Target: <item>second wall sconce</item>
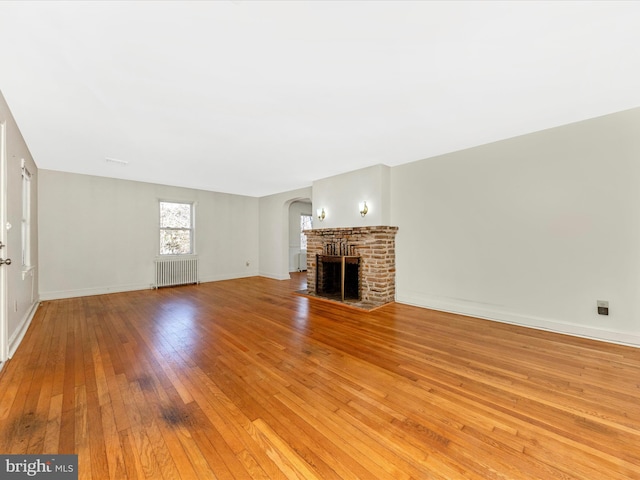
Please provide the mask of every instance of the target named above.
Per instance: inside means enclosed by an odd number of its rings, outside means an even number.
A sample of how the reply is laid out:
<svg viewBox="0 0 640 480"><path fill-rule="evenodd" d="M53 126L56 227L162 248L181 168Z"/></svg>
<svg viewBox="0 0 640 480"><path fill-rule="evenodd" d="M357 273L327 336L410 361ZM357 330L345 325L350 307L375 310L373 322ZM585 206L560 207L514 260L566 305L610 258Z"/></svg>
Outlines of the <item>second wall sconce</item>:
<svg viewBox="0 0 640 480"><path fill-rule="evenodd" d="M368 213L368 209L366 201L364 201L359 203L359 211L361 216L363 217Z"/></svg>
<svg viewBox="0 0 640 480"><path fill-rule="evenodd" d="M317 210L317 215L318 219L322 222L326 216L324 208L322 208Z"/></svg>

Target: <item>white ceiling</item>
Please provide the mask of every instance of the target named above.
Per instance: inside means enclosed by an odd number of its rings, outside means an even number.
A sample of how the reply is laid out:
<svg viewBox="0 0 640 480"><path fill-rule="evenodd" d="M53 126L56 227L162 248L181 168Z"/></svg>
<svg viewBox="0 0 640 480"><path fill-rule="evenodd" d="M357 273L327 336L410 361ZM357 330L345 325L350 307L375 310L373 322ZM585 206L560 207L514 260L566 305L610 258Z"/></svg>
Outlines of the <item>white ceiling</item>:
<svg viewBox="0 0 640 480"><path fill-rule="evenodd" d="M392 166L612 112L640 106L640 2L559 2L245 1L53 2L0 2L0 87L40 168L137 180L261 197L310 185L314 180L380 163ZM125 161L127 165L105 161L105 157Z"/></svg>

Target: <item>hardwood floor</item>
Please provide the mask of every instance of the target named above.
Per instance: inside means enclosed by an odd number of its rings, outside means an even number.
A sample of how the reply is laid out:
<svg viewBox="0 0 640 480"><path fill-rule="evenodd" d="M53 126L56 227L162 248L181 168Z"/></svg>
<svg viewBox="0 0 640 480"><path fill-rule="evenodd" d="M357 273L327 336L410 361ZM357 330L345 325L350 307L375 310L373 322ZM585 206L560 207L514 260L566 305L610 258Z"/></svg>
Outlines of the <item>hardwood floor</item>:
<svg viewBox="0 0 640 480"><path fill-rule="evenodd" d="M292 294L304 287L302 274L290 281L250 278L182 287L43 302L18 352L0 374L0 453L78 453L80 479L243 479L251 478L354 479L640 479L640 350L395 304L367 313Z"/></svg>

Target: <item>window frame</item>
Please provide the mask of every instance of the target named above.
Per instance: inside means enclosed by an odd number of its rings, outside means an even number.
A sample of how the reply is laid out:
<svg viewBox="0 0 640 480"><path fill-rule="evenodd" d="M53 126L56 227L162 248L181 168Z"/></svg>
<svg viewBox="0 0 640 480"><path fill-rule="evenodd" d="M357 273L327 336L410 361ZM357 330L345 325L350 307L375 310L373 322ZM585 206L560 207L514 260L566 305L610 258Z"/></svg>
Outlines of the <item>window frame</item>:
<svg viewBox="0 0 640 480"><path fill-rule="evenodd" d="M307 248L307 238L303 231L306 230L303 226L303 219L304 217L308 217L310 219L309 224L309 229L313 229L313 215L306 213L301 213L300 216L300 250L306 250ZM304 243L304 248L303 246Z"/></svg>
<svg viewBox="0 0 640 480"><path fill-rule="evenodd" d="M195 230L195 210L196 204L192 201L178 200L158 199L158 206L158 256L162 257L196 255ZM188 205L190 212L190 225L188 228L182 227L162 227L162 204L167 204ZM189 231L190 251L186 253L162 253L162 231Z"/></svg>

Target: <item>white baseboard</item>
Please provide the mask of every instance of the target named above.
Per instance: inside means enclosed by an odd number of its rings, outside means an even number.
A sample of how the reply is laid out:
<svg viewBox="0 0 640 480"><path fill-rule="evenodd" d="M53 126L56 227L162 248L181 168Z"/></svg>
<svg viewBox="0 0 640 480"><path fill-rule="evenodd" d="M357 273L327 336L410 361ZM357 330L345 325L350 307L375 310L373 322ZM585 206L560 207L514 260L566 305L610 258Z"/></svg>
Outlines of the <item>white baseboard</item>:
<svg viewBox="0 0 640 480"><path fill-rule="evenodd" d="M133 291L144 290L153 288L152 282L145 284L133 284L98 287L70 290L44 292L40 292L40 300L42 301L72 298L87 296L100 295ZM201 276L199 283L203 283L210 282L257 276L257 272L241 272L241 273L218 275Z"/></svg>
<svg viewBox="0 0 640 480"><path fill-rule="evenodd" d="M544 318L508 313L481 307L444 301L437 299L398 294L396 300L399 303L477 318L542 330L579 337L586 338L640 348L640 335L608 329L602 329Z"/></svg>
<svg viewBox="0 0 640 480"><path fill-rule="evenodd" d="M289 273L285 274L279 274L271 273L261 272L260 271L259 276L276 280L290 280L291 278Z"/></svg>
<svg viewBox="0 0 640 480"><path fill-rule="evenodd" d="M229 280L241 278L246 278L256 276L258 275L257 272L243 272L239 273L216 275L201 276L200 283L214 282L219 281Z"/></svg>
<svg viewBox="0 0 640 480"><path fill-rule="evenodd" d="M18 347L25 335L28 329L40 303L41 302L35 302L22 320L19 327L9 339L9 344L8 359L12 358Z"/></svg>
<svg viewBox="0 0 640 480"><path fill-rule="evenodd" d="M121 285L106 287L97 287L81 289L45 292L40 292L40 299L41 301L62 299L96 295L99 295L132 291L143 290L152 288L151 282L148 284L137 284Z"/></svg>

